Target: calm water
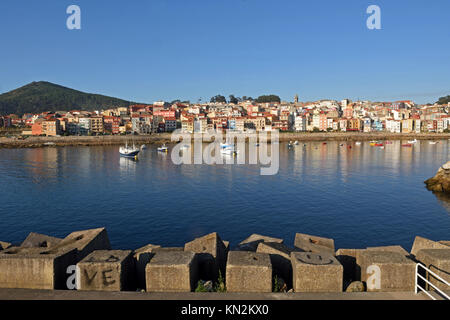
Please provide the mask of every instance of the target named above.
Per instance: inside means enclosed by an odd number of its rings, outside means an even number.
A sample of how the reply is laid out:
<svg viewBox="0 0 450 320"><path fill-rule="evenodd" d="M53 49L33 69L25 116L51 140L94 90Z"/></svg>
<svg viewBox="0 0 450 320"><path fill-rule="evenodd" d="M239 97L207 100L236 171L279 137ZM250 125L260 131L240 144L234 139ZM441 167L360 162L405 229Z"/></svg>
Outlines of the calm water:
<svg viewBox="0 0 450 320"><path fill-rule="evenodd" d="M416 234L437 240L450 239L450 201L439 198L425 189L423 181L434 175L437 169L449 159L449 141L442 141L434 146L423 140L412 148L402 148L399 141L395 141L383 150L364 143L351 149L339 146L338 142L301 144L289 151L286 144L280 144L280 170L276 176L260 176L258 165L173 165L169 155L160 154L152 147L142 152L137 162L119 157L118 147L78 147L0 150L0 174L2 181L0 188L0 241L20 242L32 231L62 237L75 230L106 226L113 246L122 249L132 249L150 243L172 246L181 246L195 237L215 231L234 245L254 232L284 238L288 245L292 245L296 231L334 238L338 248L360 248L368 246L400 244L409 250Z"/></svg>

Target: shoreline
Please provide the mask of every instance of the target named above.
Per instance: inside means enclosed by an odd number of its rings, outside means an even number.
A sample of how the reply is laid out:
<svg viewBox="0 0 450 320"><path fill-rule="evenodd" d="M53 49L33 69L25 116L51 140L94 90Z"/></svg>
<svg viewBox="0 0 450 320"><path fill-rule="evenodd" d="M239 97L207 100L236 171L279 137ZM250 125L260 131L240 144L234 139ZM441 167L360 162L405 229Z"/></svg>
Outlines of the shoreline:
<svg viewBox="0 0 450 320"><path fill-rule="evenodd" d="M12 138L0 137L0 149L3 148L9 149L14 148L35 148L46 147L46 143L53 143L51 147L76 146L93 146L116 145L121 145L128 141L132 141L138 144L148 144L175 143L171 141L171 133L161 133L159 134L146 135L106 136L75 136L53 137L30 137L24 140L20 140L16 138ZM409 140L413 139L422 140L445 140L450 139L450 133L424 133L416 134L412 133L408 134L399 133L348 133L344 132L340 133L305 133L280 133L279 140L281 142L296 141L345 141L349 142L379 140Z"/></svg>

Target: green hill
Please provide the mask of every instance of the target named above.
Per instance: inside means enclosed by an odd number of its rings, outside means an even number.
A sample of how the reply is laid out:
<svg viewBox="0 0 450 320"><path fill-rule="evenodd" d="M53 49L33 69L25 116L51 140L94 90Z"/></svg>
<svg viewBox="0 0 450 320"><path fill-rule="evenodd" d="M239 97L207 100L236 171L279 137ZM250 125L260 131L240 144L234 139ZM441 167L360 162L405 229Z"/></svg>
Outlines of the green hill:
<svg viewBox="0 0 450 320"><path fill-rule="evenodd" d="M112 107L127 107L135 102L127 101L111 97L95 94L86 93L58 85L48 82L41 81L39 82L33 82L17 89L0 95L0 115L13 114L23 115L25 113L38 113L46 111L88 110L90 111L94 110L105 109Z"/></svg>

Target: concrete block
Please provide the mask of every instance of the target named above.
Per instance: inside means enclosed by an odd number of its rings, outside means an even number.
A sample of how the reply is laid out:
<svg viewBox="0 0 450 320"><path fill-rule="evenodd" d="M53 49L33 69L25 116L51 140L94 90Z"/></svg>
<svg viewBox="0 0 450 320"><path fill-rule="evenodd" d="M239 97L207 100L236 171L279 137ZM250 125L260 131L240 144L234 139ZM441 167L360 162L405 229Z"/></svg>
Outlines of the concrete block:
<svg viewBox="0 0 450 320"><path fill-rule="evenodd" d="M438 242L441 244L443 244L447 246L450 246L450 241L442 240Z"/></svg>
<svg viewBox="0 0 450 320"><path fill-rule="evenodd" d="M414 241L413 246L411 250L411 255L416 256L419 250L426 249L444 249L449 248L444 244L442 244L438 242L431 240L418 236L417 235Z"/></svg>
<svg viewBox="0 0 450 320"><path fill-rule="evenodd" d="M223 244L225 247L227 254L230 249L230 242L228 241L223 240Z"/></svg>
<svg viewBox="0 0 450 320"><path fill-rule="evenodd" d="M197 253L197 257L199 266L199 277L203 280L217 280L220 270L223 276L225 272L226 260L226 248L220 236L216 233L212 233L199 238L185 244L184 251L189 251Z"/></svg>
<svg viewBox="0 0 450 320"><path fill-rule="evenodd" d="M119 291L132 290L135 288L134 269L134 265L131 253L131 250L97 250L91 253L76 265L77 273L77 290L96 291Z"/></svg>
<svg viewBox="0 0 450 320"><path fill-rule="evenodd" d="M156 247L152 250L155 252L163 252L161 251L168 252L177 252L184 251L184 247Z"/></svg>
<svg viewBox="0 0 450 320"><path fill-rule="evenodd" d="M246 251L230 251L228 254L228 258L226 272L226 282L227 292L272 292L272 286L273 272L269 254Z"/></svg>
<svg viewBox="0 0 450 320"><path fill-rule="evenodd" d="M55 246L53 247L57 249L62 248L77 249L77 262L80 261L92 252L96 250L110 250L111 247L107 233L105 228L96 228L98 229L93 229L74 232L70 234Z"/></svg>
<svg viewBox="0 0 450 320"><path fill-rule="evenodd" d="M450 248L445 249L423 249L418 252L416 258L423 264L433 272L446 281L450 283ZM426 272L426 277L431 283L437 287L442 290L447 290L450 288L440 281L434 276L430 273ZM432 286L428 286L426 289L430 290L434 290Z"/></svg>
<svg viewBox="0 0 450 320"><path fill-rule="evenodd" d="M134 255L133 255L135 266L136 281L136 285L138 289L146 289L145 270L146 266L154 255L154 250L161 247L158 245L149 244L134 251Z"/></svg>
<svg viewBox="0 0 450 320"><path fill-rule="evenodd" d="M62 239L50 236L37 233L31 232L23 242L22 241L21 247L28 248L38 247L47 248L51 248L55 246L60 243Z"/></svg>
<svg viewBox="0 0 450 320"><path fill-rule="evenodd" d="M268 242L283 243L283 239L275 238L257 234L252 234L251 236L239 243L239 244L236 250L241 251L251 251L255 252L259 243L264 242Z"/></svg>
<svg viewBox="0 0 450 320"><path fill-rule="evenodd" d="M361 256L361 277L363 282L366 282L367 291L371 292L376 291L382 292L409 291L413 291L415 283L415 262L401 253L389 251L379 251L365 250Z"/></svg>
<svg viewBox="0 0 450 320"><path fill-rule="evenodd" d="M7 249L11 247L11 243L5 242L0 241L0 251L3 250Z"/></svg>
<svg viewBox="0 0 450 320"><path fill-rule="evenodd" d="M348 284L352 282L361 280L361 254L366 249L339 249L336 253L336 257L339 262L343 265L344 271L344 282Z"/></svg>
<svg viewBox="0 0 450 320"><path fill-rule="evenodd" d="M49 290L56 289L67 289L66 283L67 275L67 268L76 263L76 257L77 253L75 249L58 250L45 248L29 248L13 247L0 252L0 288L35 289L45 289Z"/></svg>
<svg viewBox="0 0 450 320"><path fill-rule="evenodd" d="M290 255L294 250L281 243L266 242L262 242L258 244L256 252L269 254L273 270L273 274L277 276L278 278L282 278L286 284L288 289L292 288L292 267Z"/></svg>
<svg viewBox="0 0 450 320"><path fill-rule="evenodd" d="M410 256L410 253L409 253L402 247L398 245L392 245L394 246L389 246L371 247L367 247L367 250L372 251L381 251L392 252L396 252L408 257Z"/></svg>
<svg viewBox="0 0 450 320"><path fill-rule="evenodd" d="M295 292L343 292L343 267L336 258L332 254L326 253L298 252L293 252L291 255L291 259L293 271L293 288Z"/></svg>
<svg viewBox="0 0 450 320"><path fill-rule="evenodd" d="M162 251L160 250L155 252L155 254L147 265L146 268L146 288L148 292L190 292L195 289L198 281L198 264L196 254L192 252L178 251Z"/></svg>
<svg viewBox="0 0 450 320"><path fill-rule="evenodd" d="M334 240L332 239L315 236L311 235L296 233L294 246L306 252L321 253L327 253L335 255L335 251Z"/></svg>

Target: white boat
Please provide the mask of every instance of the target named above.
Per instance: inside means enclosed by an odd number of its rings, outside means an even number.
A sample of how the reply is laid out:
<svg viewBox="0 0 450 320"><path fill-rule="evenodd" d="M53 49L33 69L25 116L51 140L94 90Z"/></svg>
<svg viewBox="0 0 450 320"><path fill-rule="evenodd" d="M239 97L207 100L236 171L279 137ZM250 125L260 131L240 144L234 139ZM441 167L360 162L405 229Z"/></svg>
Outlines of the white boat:
<svg viewBox="0 0 450 320"><path fill-rule="evenodd" d="M138 149L133 143L133 146L128 146L128 144L126 141L126 145L119 148L119 152L121 156L128 157L136 157L140 151L139 147Z"/></svg>
<svg viewBox="0 0 450 320"><path fill-rule="evenodd" d="M295 140L294 145L299 145L299 143L300 142L296 141Z"/></svg>
<svg viewBox="0 0 450 320"><path fill-rule="evenodd" d="M226 154L231 155L237 154L238 152L235 147L234 145L229 145L225 147L222 147L220 151L221 151L222 154Z"/></svg>
<svg viewBox="0 0 450 320"><path fill-rule="evenodd" d="M430 141L429 144L434 145L435 145L440 142L437 141Z"/></svg>
<svg viewBox="0 0 450 320"><path fill-rule="evenodd" d="M165 144L161 146L156 149L160 152L168 152L168 149L166 145Z"/></svg>
<svg viewBox="0 0 450 320"><path fill-rule="evenodd" d="M412 143L417 143L417 139L413 139L415 140L409 141L407 142L411 144Z"/></svg>
<svg viewBox="0 0 450 320"><path fill-rule="evenodd" d="M361 142L357 141L359 142L355 142L355 145L361 145Z"/></svg>

